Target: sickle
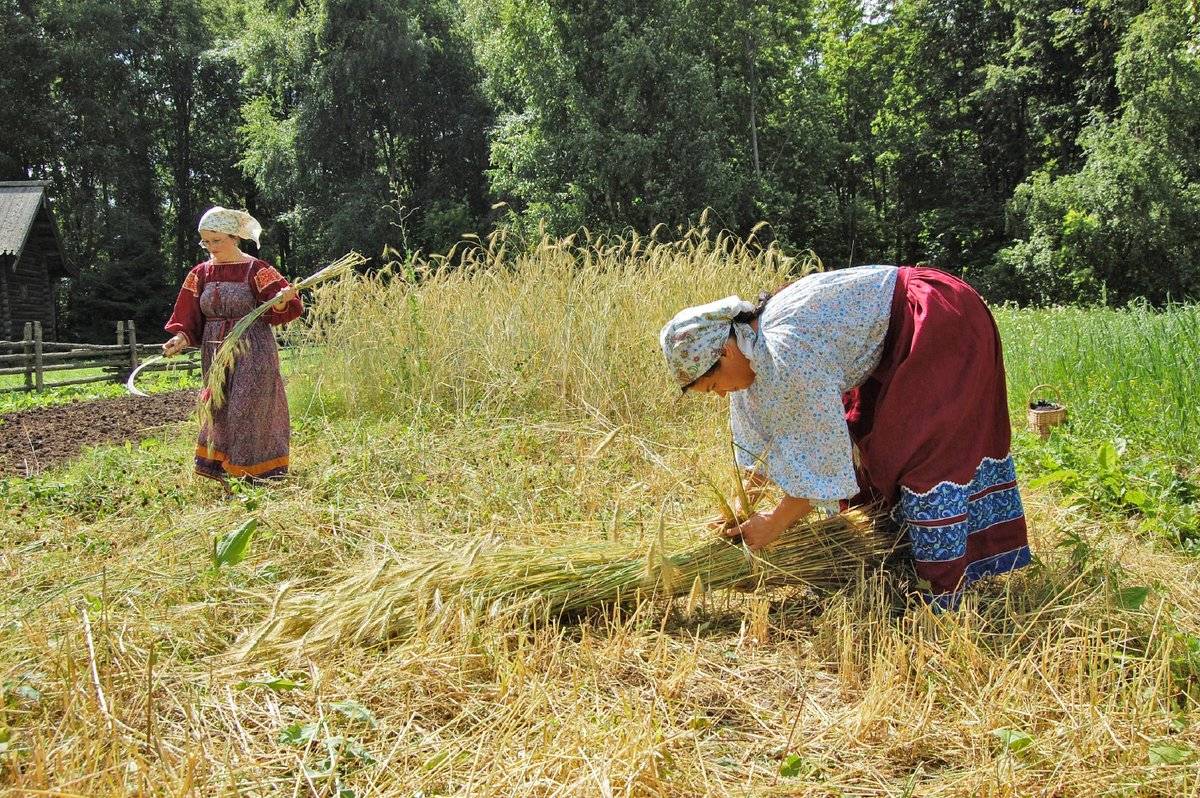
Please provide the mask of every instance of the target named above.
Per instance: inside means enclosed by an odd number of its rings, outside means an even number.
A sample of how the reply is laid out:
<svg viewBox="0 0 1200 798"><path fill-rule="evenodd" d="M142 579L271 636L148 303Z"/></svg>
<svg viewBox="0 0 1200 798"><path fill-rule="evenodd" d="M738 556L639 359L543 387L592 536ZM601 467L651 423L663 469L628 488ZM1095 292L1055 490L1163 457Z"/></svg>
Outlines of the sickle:
<svg viewBox="0 0 1200 798"><path fill-rule="evenodd" d="M141 363L138 367L131 372L125 383L125 387L129 393L136 396L147 397L148 395L136 387L135 382L138 376L143 369L165 359L165 356L159 355L150 358Z"/></svg>

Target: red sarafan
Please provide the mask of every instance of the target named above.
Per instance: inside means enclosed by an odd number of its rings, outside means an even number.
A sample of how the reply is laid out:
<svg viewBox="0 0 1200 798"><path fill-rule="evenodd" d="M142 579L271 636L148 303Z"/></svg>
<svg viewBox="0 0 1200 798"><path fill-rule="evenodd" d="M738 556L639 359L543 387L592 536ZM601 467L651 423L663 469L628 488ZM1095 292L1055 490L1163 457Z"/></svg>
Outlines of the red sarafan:
<svg viewBox="0 0 1200 798"><path fill-rule="evenodd" d="M910 542L917 576L928 582L931 601L942 607L957 605L963 587L983 577L1023 567L1030 561L1025 517L1010 451L1011 433L1001 341L992 315L979 295L962 280L932 268L901 267L893 296L890 325L880 362L862 384L844 396L847 424L861 457L857 470L862 493L850 503L883 499Z"/></svg>
<svg viewBox="0 0 1200 798"><path fill-rule="evenodd" d="M252 325L239 342L240 353L225 385L225 402L212 410L212 421L201 425L195 455L195 473L211 478L268 478L286 475L289 464L290 422L277 345L269 326L287 323L300 315L303 309L300 299L294 296L281 311L270 310ZM218 347L239 319L284 290L288 283L272 266L256 257L234 263L202 262L190 272L179 294L167 331L184 334L202 348L202 369L206 378Z"/></svg>

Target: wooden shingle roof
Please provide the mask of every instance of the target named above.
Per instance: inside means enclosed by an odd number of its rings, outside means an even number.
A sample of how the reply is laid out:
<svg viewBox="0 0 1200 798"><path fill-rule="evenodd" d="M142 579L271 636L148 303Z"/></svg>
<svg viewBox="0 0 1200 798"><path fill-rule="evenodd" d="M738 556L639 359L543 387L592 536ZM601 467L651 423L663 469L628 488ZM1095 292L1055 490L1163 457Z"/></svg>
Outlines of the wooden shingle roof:
<svg viewBox="0 0 1200 798"><path fill-rule="evenodd" d="M0 256L14 263L31 243L36 242L45 250L59 273L67 272L76 273L65 260L46 197L49 181L0 181Z"/></svg>

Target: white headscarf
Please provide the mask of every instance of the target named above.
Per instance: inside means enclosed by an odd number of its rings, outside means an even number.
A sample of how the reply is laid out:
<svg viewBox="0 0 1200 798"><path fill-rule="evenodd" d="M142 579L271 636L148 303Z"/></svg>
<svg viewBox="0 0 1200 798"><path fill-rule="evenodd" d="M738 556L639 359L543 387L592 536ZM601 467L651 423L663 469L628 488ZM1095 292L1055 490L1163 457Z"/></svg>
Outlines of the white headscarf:
<svg viewBox="0 0 1200 798"><path fill-rule="evenodd" d="M198 231L208 230L236 236L242 239L251 239L258 246L262 230L260 223L247 212L215 206L204 213L198 225Z"/></svg>
<svg viewBox="0 0 1200 798"><path fill-rule="evenodd" d="M742 342L741 330L730 329L747 325L733 325L733 319L740 314L754 312L754 305L735 295L681 311L663 327L660 333L660 343L669 368L678 384L685 388L709 370L719 359L731 333L738 333L739 346Z"/></svg>

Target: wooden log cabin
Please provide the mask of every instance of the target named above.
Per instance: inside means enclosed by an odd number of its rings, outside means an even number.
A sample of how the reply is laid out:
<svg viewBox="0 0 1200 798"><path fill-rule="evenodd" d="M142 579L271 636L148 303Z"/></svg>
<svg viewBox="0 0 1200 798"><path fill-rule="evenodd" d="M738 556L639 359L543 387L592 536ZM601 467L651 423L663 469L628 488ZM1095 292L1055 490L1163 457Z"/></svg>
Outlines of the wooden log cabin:
<svg viewBox="0 0 1200 798"><path fill-rule="evenodd" d="M7 340L21 339L25 322L41 321L44 340L58 340L56 300L57 287L64 277L78 275L65 258L47 198L48 181L0 181L0 338Z"/></svg>

